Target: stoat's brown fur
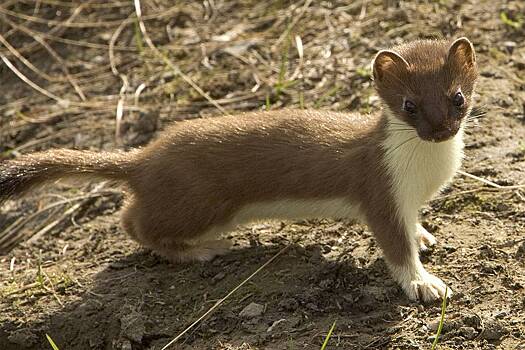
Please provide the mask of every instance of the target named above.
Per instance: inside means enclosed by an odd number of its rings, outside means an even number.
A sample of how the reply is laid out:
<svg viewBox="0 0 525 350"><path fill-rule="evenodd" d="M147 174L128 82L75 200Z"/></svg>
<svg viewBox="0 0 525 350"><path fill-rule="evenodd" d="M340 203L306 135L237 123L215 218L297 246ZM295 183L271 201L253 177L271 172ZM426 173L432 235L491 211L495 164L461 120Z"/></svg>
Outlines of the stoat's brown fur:
<svg viewBox="0 0 525 350"><path fill-rule="evenodd" d="M419 41L378 53L373 64L376 87L385 107L382 114L370 115L289 109L179 122L161 134L158 140L143 149L125 153L112 153L66 150L54 150L22 156L0 164L0 198L5 199L41 183L69 176L79 176L109 178L126 183L131 194L123 211L122 222L124 229L137 241L172 261L207 260L227 249L228 243L217 238L218 234L234 229L238 224L264 219L287 219L319 217L360 219L369 225L383 251L394 276L412 299L433 300L444 296L445 286L442 281L425 271L418 258L419 246L434 243L434 238L417 223L417 209L452 178L459 165L462 152L462 122L470 110L476 74L474 51L469 41L462 37L452 44L445 41ZM465 100L463 107L451 106L451 96L461 90ZM407 98L418 107L416 113L408 113L402 109Z"/></svg>

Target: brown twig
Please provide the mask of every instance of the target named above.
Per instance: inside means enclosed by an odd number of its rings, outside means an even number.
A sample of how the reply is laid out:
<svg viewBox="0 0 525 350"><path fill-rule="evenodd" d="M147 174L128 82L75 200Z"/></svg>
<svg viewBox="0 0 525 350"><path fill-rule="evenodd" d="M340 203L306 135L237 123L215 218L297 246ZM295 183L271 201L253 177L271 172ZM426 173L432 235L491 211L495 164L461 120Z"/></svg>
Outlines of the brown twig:
<svg viewBox="0 0 525 350"><path fill-rule="evenodd" d="M91 196L72 206L68 209L58 218L54 220L49 224L44 227L34 234L32 236L28 241L30 243L36 240L51 230L56 226L61 223L64 219L76 211L88 202L94 196ZM101 182L94 187L90 194L95 194L99 191L105 186L106 182Z"/></svg>
<svg viewBox="0 0 525 350"><path fill-rule="evenodd" d="M220 111L227 116L228 114L225 109L221 106L205 92L188 76L181 71L166 55L162 54L154 44L148 34L144 23L140 5L140 0L134 0L136 14L139 22L139 27L146 43L153 52L161 59L172 69L175 74L181 76L183 80L187 82L191 87L207 100Z"/></svg>
<svg viewBox="0 0 525 350"><path fill-rule="evenodd" d="M74 78L71 76L67 67L67 64L56 52L41 36L37 35L33 35L33 33L25 27L17 25L13 23L9 23L12 27L23 32L28 35L31 35L36 42L37 42L47 50L53 58L58 61L60 69L61 69L66 77L66 79L72 86L80 97L82 101L86 101L86 97L84 93Z"/></svg>
<svg viewBox="0 0 525 350"><path fill-rule="evenodd" d="M458 169L458 173L462 175L476 180L495 188L506 190L525 188L525 184L521 185L503 186L486 179L477 176L463 171Z"/></svg>
<svg viewBox="0 0 525 350"><path fill-rule="evenodd" d="M49 210L54 208L80 200L85 202L90 199L106 195L108 194L117 193L116 191L108 190L101 190L96 192L93 190L86 195L70 198L54 202L41 209L34 213L25 217L21 217L14 222L3 230L0 234L0 250L5 250L11 246L19 240L21 239L18 234L21 229L29 222L36 217Z"/></svg>
<svg viewBox="0 0 525 350"><path fill-rule="evenodd" d="M9 10L1 6L0 7L0 13L14 17L37 23L45 24L49 26L63 27L72 28L90 28L111 27L119 25L122 23L122 20L117 20L94 22L81 22L61 21L55 20L45 19L24 14ZM179 10L179 6L174 6L164 11L157 13L149 15L143 17L143 20L159 19L160 18L167 17ZM128 18L130 19L124 20L130 23L133 21L133 18ZM87 4L83 4L81 5L87 6Z"/></svg>
<svg viewBox="0 0 525 350"><path fill-rule="evenodd" d="M64 106L69 106L69 101L65 99L61 98L46 90L42 88L28 78L23 74L11 63L7 57L0 53L0 57L4 62L9 69L23 81L31 87L39 92L44 95L56 101L60 104Z"/></svg>
<svg viewBox="0 0 525 350"><path fill-rule="evenodd" d="M0 34L0 43L1 43L17 58L25 65L34 72L38 75L46 80L53 82L56 82L61 80L50 76L44 72L43 72L36 67L28 60L23 56Z"/></svg>

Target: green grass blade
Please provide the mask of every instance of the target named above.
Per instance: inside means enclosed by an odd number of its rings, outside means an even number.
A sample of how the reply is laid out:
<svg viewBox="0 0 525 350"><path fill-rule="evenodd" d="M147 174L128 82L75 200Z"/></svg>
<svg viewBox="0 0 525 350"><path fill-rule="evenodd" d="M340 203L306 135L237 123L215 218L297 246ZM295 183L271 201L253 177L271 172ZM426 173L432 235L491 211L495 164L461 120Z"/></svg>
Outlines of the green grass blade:
<svg viewBox="0 0 525 350"><path fill-rule="evenodd" d="M441 310L441 316L440 320L436 334L431 350L435 350L436 349L443 326L445 317L445 313L447 305L447 296L448 288L445 289L445 294L443 298Z"/></svg>
<svg viewBox="0 0 525 350"><path fill-rule="evenodd" d="M523 24L523 19L521 18L516 19L518 20L513 20L509 18L505 12L500 12L500 18L503 23L515 29L519 29L521 28Z"/></svg>
<svg viewBox="0 0 525 350"><path fill-rule="evenodd" d="M45 334L48 341L53 349L54 350L59 350L58 346L56 345L50 336L47 333Z"/></svg>
<svg viewBox="0 0 525 350"><path fill-rule="evenodd" d="M336 325L336 321L334 321L327 335L326 336L321 348L321 350L325 350L329 340Z"/></svg>

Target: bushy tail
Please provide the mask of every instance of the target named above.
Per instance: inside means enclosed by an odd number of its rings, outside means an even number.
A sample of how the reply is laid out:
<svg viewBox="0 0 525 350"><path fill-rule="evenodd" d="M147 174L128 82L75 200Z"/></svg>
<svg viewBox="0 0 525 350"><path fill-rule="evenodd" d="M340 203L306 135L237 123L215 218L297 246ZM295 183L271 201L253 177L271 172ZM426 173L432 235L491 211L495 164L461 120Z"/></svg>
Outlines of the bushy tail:
<svg viewBox="0 0 525 350"><path fill-rule="evenodd" d="M8 160L0 163L0 203L14 195L22 194L37 185L62 178L69 177L95 177L126 181L134 168L135 153L79 151L75 150L59 149L25 155L13 160Z"/></svg>

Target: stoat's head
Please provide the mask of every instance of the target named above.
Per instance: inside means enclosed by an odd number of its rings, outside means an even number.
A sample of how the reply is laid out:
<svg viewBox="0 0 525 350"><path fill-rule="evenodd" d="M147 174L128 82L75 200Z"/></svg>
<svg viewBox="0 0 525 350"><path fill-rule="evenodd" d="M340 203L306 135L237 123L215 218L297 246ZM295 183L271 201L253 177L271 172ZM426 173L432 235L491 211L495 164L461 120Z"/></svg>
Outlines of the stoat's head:
<svg viewBox="0 0 525 350"><path fill-rule="evenodd" d="M420 40L395 47L391 50L383 50L378 53L372 63L373 74L376 88L379 95L393 116L402 122L401 126L414 128L421 139L426 141L439 142L447 140L455 136L472 107L472 97L477 77L476 59L473 46L469 40L463 37L458 39L451 43L443 40Z"/></svg>

